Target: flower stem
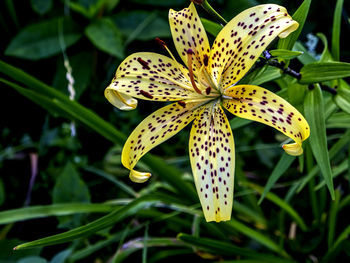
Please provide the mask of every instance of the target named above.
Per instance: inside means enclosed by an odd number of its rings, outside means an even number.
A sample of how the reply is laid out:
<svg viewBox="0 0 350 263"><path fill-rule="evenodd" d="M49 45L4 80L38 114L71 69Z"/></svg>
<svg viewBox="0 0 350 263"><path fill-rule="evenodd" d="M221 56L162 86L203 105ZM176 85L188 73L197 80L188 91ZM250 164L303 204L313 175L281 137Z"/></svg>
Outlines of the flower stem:
<svg viewBox="0 0 350 263"><path fill-rule="evenodd" d="M227 21L219 14L214 10L207 0L203 0L203 3L202 1L201 5L209 14L217 19L221 24L226 25L227 23Z"/></svg>

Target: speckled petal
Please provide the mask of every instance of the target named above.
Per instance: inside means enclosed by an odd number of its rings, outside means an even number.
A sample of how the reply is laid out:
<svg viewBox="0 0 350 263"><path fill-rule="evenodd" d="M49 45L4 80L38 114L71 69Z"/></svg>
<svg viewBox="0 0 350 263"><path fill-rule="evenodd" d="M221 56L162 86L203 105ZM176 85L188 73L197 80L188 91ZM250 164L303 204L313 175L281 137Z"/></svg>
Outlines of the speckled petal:
<svg viewBox="0 0 350 263"><path fill-rule="evenodd" d="M210 48L209 42L204 28L197 13L196 8L192 2L189 7L177 12L171 9L170 8L169 15L169 20L171 31L173 38L175 46L179 54L183 61L187 66L187 52L189 48L194 52L193 67L193 71L196 76L203 65L207 65Z"/></svg>
<svg viewBox="0 0 350 263"><path fill-rule="evenodd" d="M122 155L122 164L131 171L130 178L134 181L139 182L139 179L148 179L145 177L150 177L151 174L134 171L133 168L141 157L153 148L176 134L193 120L200 110L202 104L206 102L206 100L196 100L194 101L181 101L166 106L158 110L146 118L136 127L127 140L123 148Z"/></svg>
<svg viewBox="0 0 350 263"><path fill-rule="evenodd" d="M198 117L194 120L191 131L189 144L191 164L195 183L205 217L207 222L212 221L218 222L223 221L230 220L231 216L233 199L235 158L234 153L234 142L231 128L224 112L219 103L210 103L202 110Z"/></svg>
<svg viewBox="0 0 350 263"><path fill-rule="evenodd" d="M272 92L260 87L252 85L237 85L226 90L224 96L232 99L223 99L223 106L230 112L239 117L256 121L266 124L277 129L295 141L295 143L283 145L284 150L291 155L299 155L303 153L302 146L302 142L308 138L310 133L309 125L302 115L291 105L286 101Z"/></svg>
<svg viewBox="0 0 350 263"><path fill-rule="evenodd" d="M240 80L248 71L263 51L276 36L282 37L286 37L298 27L298 23L289 16L285 8L274 4L267 4L253 7L242 12L230 21L220 32L215 40L210 53L209 62L209 67L213 80L217 82L218 86L222 89L226 88Z"/></svg>
<svg viewBox="0 0 350 263"><path fill-rule="evenodd" d="M195 92L189 78L183 74L188 74L188 70L172 59L168 57L159 54L146 52L135 53L126 58L117 69L116 74L110 85L105 89L105 96L112 104L120 109L132 109L136 107L137 102L136 98L148 100L163 101L172 101L195 98L199 98L202 96Z"/></svg>

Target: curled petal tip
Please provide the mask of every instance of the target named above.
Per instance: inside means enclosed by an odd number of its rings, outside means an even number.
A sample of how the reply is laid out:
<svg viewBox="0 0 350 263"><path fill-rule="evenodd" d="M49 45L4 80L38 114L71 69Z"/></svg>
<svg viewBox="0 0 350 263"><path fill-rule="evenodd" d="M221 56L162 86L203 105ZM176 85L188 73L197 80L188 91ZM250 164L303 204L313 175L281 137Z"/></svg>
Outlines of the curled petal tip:
<svg viewBox="0 0 350 263"><path fill-rule="evenodd" d="M302 154L303 153L303 149L302 149L301 145L300 145L296 143L291 143L293 144L286 144L281 147L285 150L285 152L288 154L294 156L298 156Z"/></svg>
<svg viewBox="0 0 350 263"><path fill-rule="evenodd" d="M115 84L112 82L109 87L107 87L104 93L105 96L110 103L114 106L121 110L132 110L136 108L137 106L137 100L125 94L118 92L115 87Z"/></svg>
<svg viewBox="0 0 350 263"><path fill-rule="evenodd" d="M291 22L289 27L285 30L281 32L278 36L278 37L282 38L286 38L291 33L298 29L299 25L299 23L293 20L289 21Z"/></svg>
<svg viewBox="0 0 350 263"><path fill-rule="evenodd" d="M131 170L129 176L130 180L136 183L143 183L147 181L151 176L151 173L145 172L140 172L133 170Z"/></svg>

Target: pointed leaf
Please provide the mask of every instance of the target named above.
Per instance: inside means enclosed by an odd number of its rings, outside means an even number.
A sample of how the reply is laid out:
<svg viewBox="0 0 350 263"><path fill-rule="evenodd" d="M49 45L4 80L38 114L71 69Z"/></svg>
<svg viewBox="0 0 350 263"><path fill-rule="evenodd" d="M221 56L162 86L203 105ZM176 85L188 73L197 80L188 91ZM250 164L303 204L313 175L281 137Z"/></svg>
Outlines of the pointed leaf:
<svg viewBox="0 0 350 263"><path fill-rule="evenodd" d="M284 152L281 158L277 164L267 182L263 192L258 202L259 206L263 200L268 192L269 192L276 182L284 173L290 167L292 163L295 159L295 156L291 156L285 153Z"/></svg>
<svg viewBox="0 0 350 263"><path fill-rule="evenodd" d="M305 116L308 121L310 128L311 134L309 140L312 151L318 165L326 182L331 195L332 199L334 199L334 190L329 156L327 144L327 139L325 123L324 105L323 100L322 93L319 85L315 85L314 89L308 91L305 100L304 104L304 108Z"/></svg>
<svg viewBox="0 0 350 263"><path fill-rule="evenodd" d="M277 57L283 59L292 59L297 57L303 54L303 52L301 51L294 51L283 49L274 49L276 50L271 50L269 51L272 56Z"/></svg>
<svg viewBox="0 0 350 263"><path fill-rule="evenodd" d="M302 76L299 83L305 84L321 82L348 77L350 76L350 63L342 62L316 62L305 65L300 72Z"/></svg>
<svg viewBox="0 0 350 263"><path fill-rule="evenodd" d="M85 33L92 43L98 48L103 51L107 53L115 56L120 59L124 58L124 49L122 41L122 36L120 32L115 25L110 19L105 18L96 21L91 24L86 28Z"/></svg>
<svg viewBox="0 0 350 263"><path fill-rule="evenodd" d="M77 42L81 36L78 26L70 19L54 18L53 19L30 25L22 29L10 43L5 50L5 55L13 56L32 60L36 60L49 57L56 54L60 53L63 47L61 47L59 39L59 25L62 25L62 37L64 41L65 48L70 46Z"/></svg>
<svg viewBox="0 0 350 263"><path fill-rule="evenodd" d="M341 26L341 22L342 8L344 0L337 0L336 6L335 8L333 20L332 37L332 54L334 58L334 60L339 61L340 45L340 38Z"/></svg>
<svg viewBox="0 0 350 263"><path fill-rule="evenodd" d="M69 231L44 238L22 244L15 247L14 249L18 249L39 247L53 245L68 242L76 239L81 237L85 237L95 233L100 230L115 224L128 217L135 214L140 210L153 205L159 202L156 198L148 196L144 196L135 200L127 205L121 208L119 208L107 215L83 226L73 229Z"/></svg>

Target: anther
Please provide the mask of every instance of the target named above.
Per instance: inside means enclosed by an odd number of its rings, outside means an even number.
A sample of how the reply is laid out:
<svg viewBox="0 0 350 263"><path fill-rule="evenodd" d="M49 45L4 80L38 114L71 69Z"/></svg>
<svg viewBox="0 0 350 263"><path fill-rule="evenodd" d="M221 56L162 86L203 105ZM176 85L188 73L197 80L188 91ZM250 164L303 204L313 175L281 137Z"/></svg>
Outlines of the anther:
<svg viewBox="0 0 350 263"><path fill-rule="evenodd" d="M192 55L194 55L194 53L192 49L188 49L187 52L187 61L191 83L194 89L198 94L202 94L201 92L196 85L194 78L193 70L192 65Z"/></svg>
<svg viewBox="0 0 350 263"><path fill-rule="evenodd" d="M157 37L156 36L155 40L162 48L166 49L166 45L167 46L165 42Z"/></svg>
<svg viewBox="0 0 350 263"><path fill-rule="evenodd" d="M153 96L149 93L145 91L141 90L140 89L140 94L147 98L152 99L153 99Z"/></svg>
<svg viewBox="0 0 350 263"><path fill-rule="evenodd" d="M139 57L137 60L143 67L149 70L150 70L150 66L149 68L148 63Z"/></svg>
<svg viewBox="0 0 350 263"><path fill-rule="evenodd" d="M183 101L178 101L178 104L181 106L185 108L186 107L186 103Z"/></svg>
<svg viewBox="0 0 350 263"><path fill-rule="evenodd" d="M205 93L206 91L206 95L209 95L211 91L211 87L207 87L209 88L206 88Z"/></svg>

